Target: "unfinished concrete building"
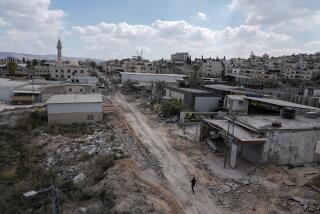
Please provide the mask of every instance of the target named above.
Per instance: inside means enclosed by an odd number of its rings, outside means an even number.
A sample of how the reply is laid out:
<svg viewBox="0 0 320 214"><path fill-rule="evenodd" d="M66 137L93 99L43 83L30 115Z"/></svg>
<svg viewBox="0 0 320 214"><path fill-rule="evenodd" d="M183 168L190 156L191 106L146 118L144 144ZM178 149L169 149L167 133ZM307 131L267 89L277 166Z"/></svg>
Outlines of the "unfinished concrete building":
<svg viewBox="0 0 320 214"><path fill-rule="evenodd" d="M316 150L320 140L320 128L319 109L274 99L250 97L239 95L232 95L231 100L239 102L241 100L248 103L248 108L259 109L258 113L254 114L247 110L248 114L238 114L238 112L229 109L229 115L223 119L204 119L201 131L201 141L206 142L210 145L221 151L230 150L230 165L235 168L237 156L254 163L272 163L280 165L302 165L306 163L320 162L320 157ZM228 108L233 107L230 104ZM291 110L287 110L289 106Z"/></svg>

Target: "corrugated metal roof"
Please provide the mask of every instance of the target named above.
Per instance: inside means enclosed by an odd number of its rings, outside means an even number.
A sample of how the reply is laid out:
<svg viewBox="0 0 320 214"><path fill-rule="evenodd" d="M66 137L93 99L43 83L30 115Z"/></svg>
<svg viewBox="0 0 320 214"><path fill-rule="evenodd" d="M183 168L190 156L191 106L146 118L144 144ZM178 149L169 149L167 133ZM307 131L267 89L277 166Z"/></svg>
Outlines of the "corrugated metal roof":
<svg viewBox="0 0 320 214"><path fill-rule="evenodd" d="M101 103L103 102L101 94L62 94L60 95L53 95L47 102L47 104L56 104L73 103Z"/></svg>

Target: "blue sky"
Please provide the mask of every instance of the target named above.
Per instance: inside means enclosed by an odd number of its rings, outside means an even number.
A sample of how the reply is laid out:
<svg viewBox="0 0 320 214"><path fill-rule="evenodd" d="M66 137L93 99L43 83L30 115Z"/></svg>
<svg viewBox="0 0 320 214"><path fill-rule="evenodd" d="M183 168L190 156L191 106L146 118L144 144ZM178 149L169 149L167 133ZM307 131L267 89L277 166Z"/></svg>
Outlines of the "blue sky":
<svg viewBox="0 0 320 214"><path fill-rule="evenodd" d="M193 57L207 56L232 57L248 57L251 51L259 55L266 53L276 56L303 52L312 53L320 50L320 1L316 0L267 0L135 0L27 0L0 0L0 50L40 54L51 54L56 52L55 47L57 39L61 37L63 45L63 55L104 59L132 57L139 50L143 50L143 56L150 59L169 58L171 53L179 51L189 51Z"/></svg>

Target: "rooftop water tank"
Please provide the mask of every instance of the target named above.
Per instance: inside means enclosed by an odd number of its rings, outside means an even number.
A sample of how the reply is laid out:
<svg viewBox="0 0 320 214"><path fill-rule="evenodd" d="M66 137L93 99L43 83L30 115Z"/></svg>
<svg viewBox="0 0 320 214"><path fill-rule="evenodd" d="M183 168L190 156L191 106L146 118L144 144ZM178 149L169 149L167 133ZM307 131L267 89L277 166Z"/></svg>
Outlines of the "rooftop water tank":
<svg viewBox="0 0 320 214"><path fill-rule="evenodd" d="M289 119L293 119L295 118L296 110L293 108L285 107L281 109L280 114L282 118Z"/></svg>

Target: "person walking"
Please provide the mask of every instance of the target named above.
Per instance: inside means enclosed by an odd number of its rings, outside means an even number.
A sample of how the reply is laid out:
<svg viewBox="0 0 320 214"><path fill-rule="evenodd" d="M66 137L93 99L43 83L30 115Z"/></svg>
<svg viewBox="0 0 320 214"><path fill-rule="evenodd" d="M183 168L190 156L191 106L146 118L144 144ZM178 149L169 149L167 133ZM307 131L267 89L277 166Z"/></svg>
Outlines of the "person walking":
<svg viewBox="0 0 320 214"><path fill-rule="evenodd" d="M196 185L197 187L197 182L194 176L193 177L191 181L191 187L193 194L195 194L195 190L194 189Z"/></svg>

